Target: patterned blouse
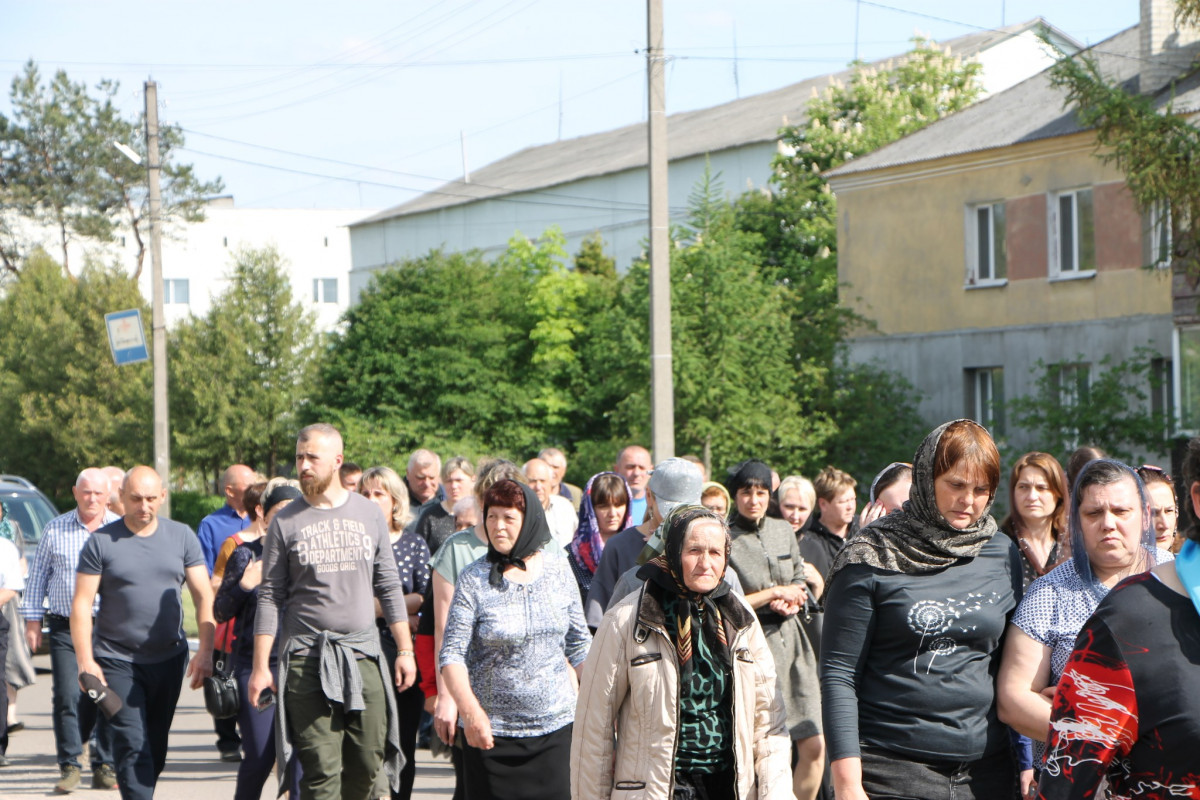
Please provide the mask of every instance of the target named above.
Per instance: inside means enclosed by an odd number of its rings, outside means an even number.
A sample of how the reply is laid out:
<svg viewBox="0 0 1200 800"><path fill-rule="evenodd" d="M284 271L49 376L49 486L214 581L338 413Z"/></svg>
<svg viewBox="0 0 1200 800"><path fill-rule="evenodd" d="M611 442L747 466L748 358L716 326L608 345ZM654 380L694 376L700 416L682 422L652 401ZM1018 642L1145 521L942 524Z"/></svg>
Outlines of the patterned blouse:
<svg viewBox="0 0 1200 800"><path fill-rule="evenodd" d="M397 565L404 594L424 594L430 583L431 575L429 564L430 558L430 549L424 540L415 532L406 532L392 544L392 551Z"/></svg>
<svg viewBox="0 0 1200 800"><path fill-rule="evenodd" d="M578 667L585 660L592 639L585 623L577 585L564 558L542 558L542 575L526 585L506 580L501 588L492 587L488 581L491 565L485 558L475 561L460 573L444 632L439 667L458 663L467 669L473 693L488 716L494 735L518 738L550 734L573 722L577 696L567 666Z"/></svg>

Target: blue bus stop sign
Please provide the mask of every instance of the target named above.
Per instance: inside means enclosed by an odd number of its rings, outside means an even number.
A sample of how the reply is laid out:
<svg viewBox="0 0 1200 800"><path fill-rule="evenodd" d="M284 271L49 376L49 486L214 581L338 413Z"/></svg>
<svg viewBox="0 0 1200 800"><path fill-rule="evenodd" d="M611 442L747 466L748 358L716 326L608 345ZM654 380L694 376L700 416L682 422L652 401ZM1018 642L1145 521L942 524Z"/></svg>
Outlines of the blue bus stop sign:
<svg viewBox="0 0 1200 800"><path fill-rule="evenodd" d="M149 355L140 310L133 309L105 314L105 320L111 349L116 365L123 365L148 361Z"/></svg>

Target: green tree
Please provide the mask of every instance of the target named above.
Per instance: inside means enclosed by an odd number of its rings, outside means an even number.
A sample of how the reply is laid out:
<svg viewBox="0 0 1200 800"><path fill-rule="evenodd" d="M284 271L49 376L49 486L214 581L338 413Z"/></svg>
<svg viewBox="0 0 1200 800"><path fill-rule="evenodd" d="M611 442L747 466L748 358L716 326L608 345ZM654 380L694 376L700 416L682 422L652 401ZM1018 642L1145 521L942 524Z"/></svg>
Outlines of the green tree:
<svg viewBox="0 0 1200 800"><path fill-rule="evenodd" d="M870 485L863 485L886 464L895 461L911 462L917 447L930 429L916 410L920 394L907 381L881 364L850 364L841 359L829 373L830 401L824 404L829 409L838 433L829 439L824 463L834 464L858 477L863 496Z"/></svg>
<svg viewBox="0 0 1200 800"><path fill-rule="evenodd" d="M147 363L116 367L109 348L104 313L137 307L149 321L149 309L132 278L118 270L85 263L76 281L69 278L61 266L37 249L20 265L19 276L10 282L0 300L0 420L0 471L26 475L52 496L67 496L77 474L83 467L115 464L126 466L150 461L152 437L151 366Z"/></svg>
<svg viewBox="0 0 1200 800"><path fill-rule="evenodd" d="M786 287L795 351L823 369L832 367L837 347L852 325L869 323L838 303L836 201L823 175L854 157L882 147L972 103L981 94L978 63L964 63L930 41L917 38L911 52L882 68L855 63L849 83L834 83L809 103L806 124L782 130L783 152L774 160L775 173L769 192L749 192L735 202L739 227L762 235L762 268L766 276Z"/></svg>
<svg viewBox="0 0 1200 800"><path fill-rule="evenodd" d="M54 230L65 268L69 275L68 246L73 239L83 238L112 243L120 229L130 232L136 245L134 277L140 276L144 260L148 221L148 191L145 162L144 119L124 117L114 103L119 87L115 81L100 81L94 97L83 83L72 82L61 69L46 83L32 60L13 80L10 90L11 118L0 118L0 207L10 208L25 219ZM205 198L222 191L221 180L200 181L190 165L177 163L173 154L184 143L180 129L168 125L160 128L160 154L164 220L202 221ZM21 253L28 245L10 228L0 230L0 264L7 273L16 273ZM123 143L142 154L143 166L135 165L112 146L113 141Z"/></svg>
<svg viewBox="0 0 1200 800"><path fill-rule="evenodd" d="M1061 366L1038 361L1033 371L1035 389L1030 395L1009 400L1004 412L1043 449L1057 457L1063 464L1076 447L1083 444L1097 444L1114 457L1129 463L1140 463L1169 451L1170 418L1165 414L1150 409L1145 387L1158 388L1151 366L1155 352L1140 347L1130 359L1118 360L1110 356L1103 357L1090 381L1077 386L1065 384Z"/></svg>
<svg viewBox="0 0 1200 800"><path fill-rule="evenodd" d="M316 380L318 345L313 313L294 300L283 260L274 248L238 250L228 277L229 285L216 299L205 317L185 320L172 331L170 365L173 443L178 464L213 476L230 463L239 462L259 466L271 474L289 460L299 419Z"/></svg>
<svg viewBox="0 0 1200 800"><path fill-rule="evenodd" d="M684 227L675 231L676 244L671 251L673 372L675 383L676 450L700 453L718 470L752 455L765 458L780 470L798 469L817 460L833 427L824 416L805 414L795 394L796 364L791 353L789 319L783 288L762 276L759 268L760 236L739 229L728 203L724 201L719 177L706 172L690 197L690 218ZM639 299L637 311L628 315L625 340L632 363L648 364L648 270L641 262L627 274L631 297ZM645 435L644 426L649 401L646 381L617 409L635 439Z"/></svg>
<svg viewBox="0 0 1200 800"><path fill-rule="evenodd" d="M423 257L404 261L378 273L345 317L345 330L335 335L321 366L317 393L308 417L384 422L392 452L405 453L417 447L429 447L438 451L514 455L526 454L544 442L544 423L529 386L529 366L534 347L529 337L530 315L526 308L531 283L526 268L511 261L490 264L476 253L448 254L435 251Z"/></svg>
<svg viewBox="0 0 1200 800"><path fill-rule="evenodd" d="M576 272L582 275L613 279L617 277L615 259L605 253L603 236L597 231L583 239L579 250L574 257L574 267Z"/></svg>
<svg viewBox="0 0 1200 800"><path fill-rule="evenodd" d="M574 401L570 386L579 375L579 359L575 341L582 328L579 316L579 300L585 290L584 276L566 267L565 238L557 227L552 227L535 243L518 233L510 240L506 252L498 259L497 268L523 273L529 284L526 306L529 316L529 339L533 347L530 359L530 399L548 431L557 432L564 428Z"/></svg>

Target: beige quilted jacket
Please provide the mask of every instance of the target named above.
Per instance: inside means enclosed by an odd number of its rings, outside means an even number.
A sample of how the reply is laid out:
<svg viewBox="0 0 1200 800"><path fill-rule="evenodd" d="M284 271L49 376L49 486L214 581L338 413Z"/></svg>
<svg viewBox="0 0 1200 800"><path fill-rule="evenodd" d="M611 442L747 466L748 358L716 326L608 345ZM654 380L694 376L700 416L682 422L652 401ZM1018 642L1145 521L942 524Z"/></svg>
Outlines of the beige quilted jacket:
<svg viewBox="0 0 1200 800"><path fill-rule="evenodd" d="M678 666L674 647L666 632L663 612L658 602L644 588L626 597L606 614L596 634L582 674L571 749L571 800L671 800L678 711ZM760 626L752 610L739 595L728 594L719 601L733 658L733 699L734 755L738 797L744 800L791 800L790 742L774 664Z"/></svg>

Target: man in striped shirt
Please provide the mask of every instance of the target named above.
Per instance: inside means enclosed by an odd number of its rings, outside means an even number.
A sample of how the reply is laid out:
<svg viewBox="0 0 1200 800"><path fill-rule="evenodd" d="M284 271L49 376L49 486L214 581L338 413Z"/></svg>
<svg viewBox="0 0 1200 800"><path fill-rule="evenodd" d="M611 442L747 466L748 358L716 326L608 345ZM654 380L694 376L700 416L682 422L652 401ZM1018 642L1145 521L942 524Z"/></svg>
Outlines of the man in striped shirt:
<svg viewBox="0 0 1200 800"><path fill-rule="evenodd" d="M70 616L79 554L93 531L120 518L106 507L110 490L110 480L101 470L89 468L81 472L73 489L77 508L50 521L45 528L30 567L21 607L26 626L26 640L33 651L41 646L43 615L48 628L53 682L54 730L60 777L54 788L57 793L68 793L80 784L80 760L83 744L90 738L97 721L97 707L80 692L75 652L70 635ZM98 739L90 760L93 773L92 789L115 789L115 774L105 736Z"/></svg>

